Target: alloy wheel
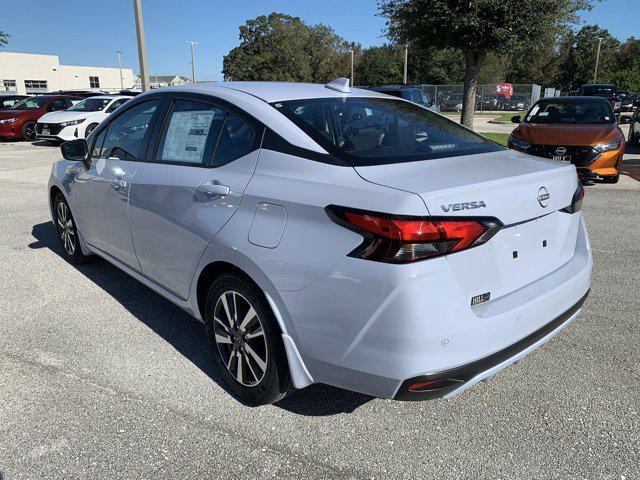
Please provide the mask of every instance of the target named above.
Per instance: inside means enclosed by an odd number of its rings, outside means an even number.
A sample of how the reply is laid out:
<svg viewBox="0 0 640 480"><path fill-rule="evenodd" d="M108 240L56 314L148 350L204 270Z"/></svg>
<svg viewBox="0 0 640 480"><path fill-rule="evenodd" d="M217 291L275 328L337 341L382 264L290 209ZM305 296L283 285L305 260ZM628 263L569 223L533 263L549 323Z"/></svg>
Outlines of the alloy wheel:
<svg viewBox="0 0 640 480"><path fill-rule="evenodd" d="M28 141L32 141L36 139L35 125L29 124L28 124L25 129L25 136Z"/></svg>
<svg viewBox="0 0 640 480"><path fill-rule="evenodd" d="M221 294L217 300L214 309L214 331L215 341L222 360L229 372L241 385L250 387L258 385L264 377L267 369L268 359L268 352L264 329L261 321L254 308L248 300L238 292L230 290Z"/></svg>
<svg viewBox="0 0 640 480"><path fill-rule="evenodd" d="M63 202L59 202L57 206L56 216L59 234L65 251L70 255L74 255L75 251L75 242L76 234L72 218L71 217L68 206Z"/></svg>

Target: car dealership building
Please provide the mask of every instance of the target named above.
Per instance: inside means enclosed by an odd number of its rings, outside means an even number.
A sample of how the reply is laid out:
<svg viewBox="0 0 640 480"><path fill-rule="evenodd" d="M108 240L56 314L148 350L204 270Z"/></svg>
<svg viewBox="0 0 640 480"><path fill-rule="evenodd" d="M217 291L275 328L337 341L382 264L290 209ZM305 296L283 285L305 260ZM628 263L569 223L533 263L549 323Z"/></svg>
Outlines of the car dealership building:
<svg viewBox="0 0 640 480"><path fill-rule="evenodd" d="M136 79L132 69L122 68L122 84L120 80L120 71L118 67L81 66L61 65L57 55L5 52L0 52L0 92L11 92L21 94L38 94L62 90L78 90L117 91L121 90L121 84L126 89L133 87Z"/></svg>

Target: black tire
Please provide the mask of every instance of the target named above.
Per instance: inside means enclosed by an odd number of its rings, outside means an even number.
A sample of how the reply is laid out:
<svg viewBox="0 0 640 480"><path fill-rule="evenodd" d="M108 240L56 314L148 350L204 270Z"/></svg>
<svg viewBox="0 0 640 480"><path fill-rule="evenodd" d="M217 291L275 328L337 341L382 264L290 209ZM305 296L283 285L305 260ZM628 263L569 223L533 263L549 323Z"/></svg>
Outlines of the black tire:
<svg viewBox="0 0 640 480"><path fill-rule="evenodd" d="M23 125L22 130L22 138L26 140L31 142L36 140L36 132L35 128L36 126L36 122L32 121L28 121Z"/></svg>
<svg viewBox="0 0 640 480"><path fill-rule="evenodd" d="M69 206L64 196L60 192L54 197L53 210L54 222L62 248L62 256L70 263L75 265L86 263L92 259L92 257L84 255L81 250L78 235L77 227Z"/></svg>
<svg viewBox="0 0 640 480"><path fill-rule="evenodd" d="M86 139L97 126L98 125L97 123L93 123L93 124L88 125L86 129L85 128L84 138Z"/></svg>
<svg viewBox="0 0 640 480"><path fill-rule="evenodd" d="M603 182L609 184L613 184L618 183L620 177L620 173L618 172L617 174L609 176L603 177Z"/></svg>
<svg viewBox="0 0 640 480"><path fill-rule="evenodd" d="M208 291L205 310L205 325L215 363L228 390L245 405L256 406L277 402L290 393L293 389L280 329L274 316L261 291L249 281L240 275L232 273L226 273L214 280ZM243 319L248 322L242 327ZM249 314L252 308L255 315Z"/></svg>
<svg viewBox="0 0 640 480"><path fill-rule="evenodd" d="M635 147L640 145L640 132L629 131L629 139L628 144Z"/></svg>

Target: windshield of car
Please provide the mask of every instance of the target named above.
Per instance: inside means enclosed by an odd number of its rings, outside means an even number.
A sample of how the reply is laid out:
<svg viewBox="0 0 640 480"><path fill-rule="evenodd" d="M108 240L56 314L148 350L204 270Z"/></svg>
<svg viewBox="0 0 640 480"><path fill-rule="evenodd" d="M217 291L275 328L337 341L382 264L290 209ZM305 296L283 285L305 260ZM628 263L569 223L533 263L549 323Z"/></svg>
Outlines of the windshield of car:
<svg viewBox="0 0 640 480"><path fill-rule="evenodd" d="M497 144L435 113L411 103L394 99L350 97L293 100L273 103L274 107L290 119L331 154L353 166L388 164L499 151L504 149Z"/></svg>
<svg viewBox="0 0 640 480"><path fill-rule="evenodd" d="M563 100L542 101L535 104L526 116L526 121L530 123L553 124L609 124L614 123L615 117L608 103L604 100L578 99L565 99Z"/></svg>
<svg viewBox="0 0 640 480"><path fill-rule="evenodd" d="M68 111L75 111L92 112L101 111L113 100L110 98L87 98L68 109Z"/></svg>
<svg viewBox="0 0 640 480"><path fill-rule="evenodd" d="M16 110L36 110L40 108L50 99L45 97L31 97L23 100L17 103L10 108Z"/></svg>

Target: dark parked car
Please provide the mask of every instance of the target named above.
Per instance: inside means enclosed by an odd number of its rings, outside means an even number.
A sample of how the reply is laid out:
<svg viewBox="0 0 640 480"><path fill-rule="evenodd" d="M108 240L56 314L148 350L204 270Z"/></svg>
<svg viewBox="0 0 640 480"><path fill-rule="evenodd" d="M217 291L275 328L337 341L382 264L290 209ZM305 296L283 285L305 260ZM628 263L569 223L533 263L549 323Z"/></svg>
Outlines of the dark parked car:
<svg viewBox="0 0 640 480"><path fill-rule="evenodd" d="M617 92L621 100L621 112L633 112L635 109L635 104L638 98L636 94L625 90Z"/></svg>
<svg viewBox="0 0 640 480"><path fill-rule="evenodd" d="M59 110L65 110L69 108L73 105L72 101L81 100L77 97L73 96L49 95L36 96L29 97L17 103L8 109L0 111L0 140L9 139L23 139L31 141L36 140L36 132L35 128L37 120L46 113Z"/></svg>
<svg viewBox="0 0 640 480"><path fill-rule="evenodd" d="M60 91L51 92L46 95L64 95L76 97L77 99L81 99L98 96L104 95L107 93L100 91L74 90L58 90Z"/></svg>
<svg viewBox="0 0 640 480"><path fill-rule="evenodd" d="M618 91L616 86L612 84L584 84L579 88L578 95L581 96L597 96L605 98L609 101L614 112L618 116L621 112L622 101L618 95Z"/></svg>
<svg viewBox="0 0 640 480"><path fill-rule="evenodd" d="M447 96L440 104L440 109L443 111L452 111L461 112L463 103L463 98L464 98L462 93L454 93Z"/></svg>
<svg viewBox="0 0 640 480"><path fill-rule="evenodd" d="M524 94L520 93L516 93L511 96L505 103L505 110L518 111L522 111L527 109L529 101L528 96Z"/></svg>
<svg viewBox="0 0 640 480"><path fill-rule="evenodd" d="M439 108L430 97L429 95L425 93L422 89L416 86L406 85L387 85L385 86L373 86L368 88L371 90L390 95L401 98L430 109L437 112Z"/></svg>
<svg viewBox="0 0 640 480"><path fill-rule="evenodd" d="M492 93L482 95L481 101L477 102L476 109L481 110L504 110L507 101L505 95Z"/></svg>
<svg viewBox="0 0 640 480"><path fill-rule="evenodd" d="M637 108L630 121L630 124L628 138L628 144L632 146L640 146L640 108Z"/></svg>

